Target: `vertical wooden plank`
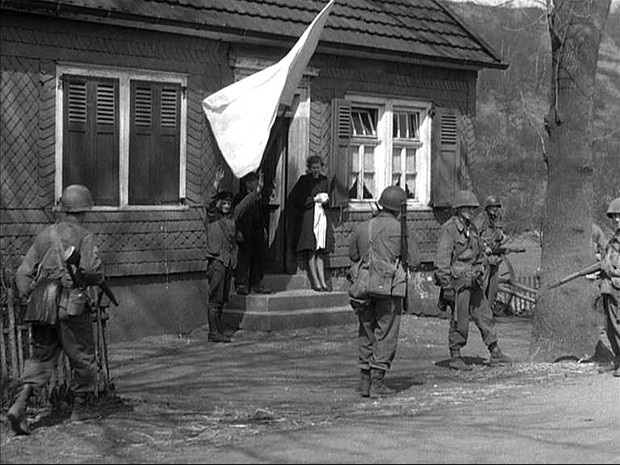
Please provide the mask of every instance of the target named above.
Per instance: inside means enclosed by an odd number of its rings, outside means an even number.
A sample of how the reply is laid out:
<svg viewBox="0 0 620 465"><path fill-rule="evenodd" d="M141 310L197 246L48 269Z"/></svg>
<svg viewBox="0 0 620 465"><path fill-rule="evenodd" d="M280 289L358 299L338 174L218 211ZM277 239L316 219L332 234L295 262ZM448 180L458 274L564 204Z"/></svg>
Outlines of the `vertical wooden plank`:
<svg viewBox="0 0 620 465"><path fill-rule="evenodd" d="M13 290L9 285L7 289L8 317L9 321L9 332L8 336L11 359L11 371L13 379L15 380L19 378L19 369L16 343L16 326L13 299Z"/></svg>
<svg viewBox="0 0 620 465"><path fill-rule="evenodd" d="M23 372L24 367L23 344L23 338L22 333L23 325L17 325L16 329L17 329L16 333L17 337L17 349L18 361L18 365L20 376Z"/></svg>
<svg viewBox="0 0 620 465"><path fill-rule="evenodd" d="M6 350L5 334L4 311L0 315L0 376L6 381L8 381L8 364Z"/></svg>

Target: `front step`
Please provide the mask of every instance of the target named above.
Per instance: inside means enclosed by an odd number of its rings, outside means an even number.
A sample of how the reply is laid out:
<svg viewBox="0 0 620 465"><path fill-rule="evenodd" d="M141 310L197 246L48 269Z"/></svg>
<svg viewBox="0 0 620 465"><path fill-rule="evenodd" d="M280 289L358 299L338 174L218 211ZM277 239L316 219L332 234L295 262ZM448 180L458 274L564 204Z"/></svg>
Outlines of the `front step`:
<svg viewBox="0 0 620 465"><path fill-rule="evenodd" d="M289 276L281 275L269 275L263 281L264 286L277 290L271 294L252 294L244 296L233 293L223 313L224 324L229 327L248 330L269 331L306 327L317 327L336 324L345 324L358 321L349 304L349 298L346 292L337 290L330 292L319 292L306 288L309 284L306 276L296 275ZM331 283L335 289L342 289L342 283L337 280Z"/></svg>

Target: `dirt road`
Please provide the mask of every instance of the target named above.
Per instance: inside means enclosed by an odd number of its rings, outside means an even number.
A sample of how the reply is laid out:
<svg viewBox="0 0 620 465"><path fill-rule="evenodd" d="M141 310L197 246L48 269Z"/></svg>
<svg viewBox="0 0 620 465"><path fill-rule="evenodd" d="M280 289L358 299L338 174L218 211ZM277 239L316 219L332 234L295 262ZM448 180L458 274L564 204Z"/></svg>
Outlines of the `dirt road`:
<svg viewBox="0 0 620 465"><path fill-rule="evenodd" d="M396 397L376 401L360 398L355 391L358 378L356 364L355 325L265 333L237 332L232 344L209 344L203 331L180 337L154 337L110 347L113 379L119 396L100 405L101 419L80 424L68 423L69 411L33 412L36 421L33 436L15 437L2 416L1 463L480 463L620 463L620 379L598 374L593 364L572 362L536 364L526 362L531 326L528 319L501 318L497 324L501 347L518 361L510 367L486 367L487 353L474 326L464 354L475 370L463 374L445 369L447 320L404 316L399 343L399 350L387 382L399 391Z"/></svg>

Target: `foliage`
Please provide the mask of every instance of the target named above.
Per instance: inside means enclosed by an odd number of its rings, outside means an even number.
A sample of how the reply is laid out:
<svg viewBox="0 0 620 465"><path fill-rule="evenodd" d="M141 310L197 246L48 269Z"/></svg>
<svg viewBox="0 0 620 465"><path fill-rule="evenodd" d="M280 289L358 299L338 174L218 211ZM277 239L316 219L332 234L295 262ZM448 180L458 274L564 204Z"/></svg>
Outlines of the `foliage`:
<svg viewBox="0 0 620 465"><path fill-rule="evenodd" d="M543 156L545 145L543 120L548 110L551 61L551 51L545 11L541 8L514 8L507 6L491 6L468 2L450 4L453 10L510 65L506 70L483 70L479 73L477 114L474 121L478 146L478 160L470 160L472 178L478 194L482 197L492 193L501 197L506 207L506 227L512 234L539 229L544 201L546 177ZM607 222L605 214L609 200L620 196L620 128L617 123L620 119L620 7L609 15L599 55L594 111L595 185L595 221L604 226Z"/></svg>

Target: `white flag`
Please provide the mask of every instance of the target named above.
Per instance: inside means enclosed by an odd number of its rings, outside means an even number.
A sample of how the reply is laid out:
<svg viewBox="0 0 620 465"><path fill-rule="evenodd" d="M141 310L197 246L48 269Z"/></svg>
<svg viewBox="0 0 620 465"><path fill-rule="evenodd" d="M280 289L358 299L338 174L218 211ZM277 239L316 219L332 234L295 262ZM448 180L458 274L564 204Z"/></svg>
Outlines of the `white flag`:
<svg viewBox="0 0 620 465"><path fill-rule="evenodd" d="M335 0L330 0L309 26L288 54L276 64L230 85L204 99L202 105L222 154L236 177L240 178L258 168L269 137L271 128L276 118L279 104L290 105L295 92L310 59L314 52L330 11Z"/></svg>

